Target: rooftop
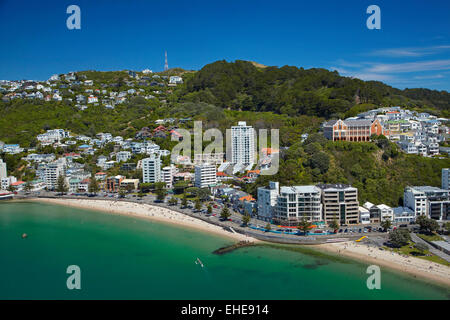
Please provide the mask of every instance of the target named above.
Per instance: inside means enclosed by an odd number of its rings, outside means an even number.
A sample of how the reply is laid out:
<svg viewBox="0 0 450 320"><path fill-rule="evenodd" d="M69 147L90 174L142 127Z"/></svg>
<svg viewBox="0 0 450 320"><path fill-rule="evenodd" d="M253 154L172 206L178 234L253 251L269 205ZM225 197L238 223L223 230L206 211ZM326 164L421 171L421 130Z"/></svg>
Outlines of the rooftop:
<svg viewBox="0 0 450 320"><path fill-rule="evenodd" d="M305 186L284 186L280 188L280 193L313 193L318 192L321 190L315 186L311 185L307 185Z"/></svg>

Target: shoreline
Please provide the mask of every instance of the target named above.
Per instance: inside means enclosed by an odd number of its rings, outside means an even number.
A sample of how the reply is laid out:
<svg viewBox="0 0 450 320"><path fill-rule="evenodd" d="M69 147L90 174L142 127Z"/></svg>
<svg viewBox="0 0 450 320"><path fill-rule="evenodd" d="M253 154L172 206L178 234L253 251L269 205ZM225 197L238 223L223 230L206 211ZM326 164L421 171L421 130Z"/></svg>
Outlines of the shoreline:
<svg viewBox="0 0 450 320"><path fill-rule="evenodd" d="M18 200L18 202L24 201L37 202L60 205L121 215L147 219L171 225L186 227L206 233L210 233L237 241L245 241L251 243L262 243L266 242L243 234L230 232L218 226L173 210L149 204L128 202L124 201L80 199L31 198L24 200ZM332 254L353 260L362 263L368 263L382 266L395 271L408 274L419 280L428 280L436 284L450 288L450 267L418 258L414 257L404 257L396 253L357 243L353 241L320 244L300 245L324 253Z"/></svg>
<svg viewBox="0 0 450 320"><path fill-rule="evenodd" d="M212 233L218 236L222 236L228 238L239 241L259 242L262 241L252 237L238 233L234 233L227 231L223 228L173 210L148 204L140 204L122 201L114 201L78 199L62 199L40 198L31 198L24 201L37 202L60 205L90 210L99 211L105 213L137 217L177 226L186 227L207 233Z"/></svg>
<svg viewBox="0 0 450 320"><path fill-rule="evenodd" d="M419 280L428 280L436 284L450 288L450 267L441 264L410 256L405 257L397 253L385 250L379 250L378 247L370 247L364 244L360 244L353 242L344 242L340 243L333 243L314 245L310 245L315 249L327 253L331 253L340 256L346 257L364 263L368 263L391 269L398 272L407 274Z"/></svg>

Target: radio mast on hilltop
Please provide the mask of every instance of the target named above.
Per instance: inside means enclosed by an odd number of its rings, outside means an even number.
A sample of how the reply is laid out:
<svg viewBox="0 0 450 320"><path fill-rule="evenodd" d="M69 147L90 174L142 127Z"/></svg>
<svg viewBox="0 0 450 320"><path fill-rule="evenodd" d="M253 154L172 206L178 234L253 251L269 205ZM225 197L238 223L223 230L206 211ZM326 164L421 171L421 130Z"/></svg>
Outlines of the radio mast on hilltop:
<svg viewBox="0 0 450 320"><path fill-rule="evenodd" d="M165 52L165 60L164 71L167 71L169 68L168 67L167 52L166 50Z"/></svg>

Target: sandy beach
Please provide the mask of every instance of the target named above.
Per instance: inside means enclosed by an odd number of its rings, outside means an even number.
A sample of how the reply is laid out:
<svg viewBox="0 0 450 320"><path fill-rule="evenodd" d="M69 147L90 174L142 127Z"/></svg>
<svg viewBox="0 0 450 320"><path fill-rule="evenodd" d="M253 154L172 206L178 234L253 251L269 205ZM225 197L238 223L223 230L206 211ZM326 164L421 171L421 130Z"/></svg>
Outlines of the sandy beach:
<svg viewBox="0 0 450 320"><path fill-rule="evenodd" d="M101 211L112 214L117 214L130 215L178 225L196 229L202 231L231 238L240 241L245 241L256 242L260 240L238 233L234 233L224 230L223 228L172 210L147 204L141 204L129 202L117 201L94 200L82 199L62 199L40 198L38 199L29 199L32 201L69 206L85 209Z"/></svg>
<svg viewBox="0 0 450 320"><path fill-rule="evenodd" d="M320 250L355 259L383 267L383 266L388 268L407 273L417 278L427 279L442 285L450 286L450 267L411 256L406 257L394 252L379 249L375 247L363 244L359 244L355 242L344 242L340 243L330 243L311 246Z"/></svg>

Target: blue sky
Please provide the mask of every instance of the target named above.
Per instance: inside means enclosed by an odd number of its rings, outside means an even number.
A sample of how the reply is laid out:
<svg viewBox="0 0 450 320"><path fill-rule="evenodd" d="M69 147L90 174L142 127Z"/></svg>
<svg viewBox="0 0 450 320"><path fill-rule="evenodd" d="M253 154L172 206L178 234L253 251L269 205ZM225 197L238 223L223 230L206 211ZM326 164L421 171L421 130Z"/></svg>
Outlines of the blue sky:
<svg viewBox="0 0 450 320"><path fill-rule="evenodd" d="M147 67L158 72L164 68L164 50L168 52L169 67L178 67L194 70L214 61L244 59L275 66L292 65L305 68L320 67L339 71L341 75L357 77L366 80L379 80L399 88L423 87L450 91L450 1L442 0L417 1L411 0L380 1L350 0L343 1L329 0L304 1L300 0L229 0L225 1L181 0L110 0L32 1L0 0L0 32L2 43L0 54L0 79L30 79L43 80L55 73L84 70L141 70ZM81 30L70 30L66 28L67 6L77 4L81 10ZM381 8L381 30L370 30L366 28L367 7L374 4Z"/></svg>

